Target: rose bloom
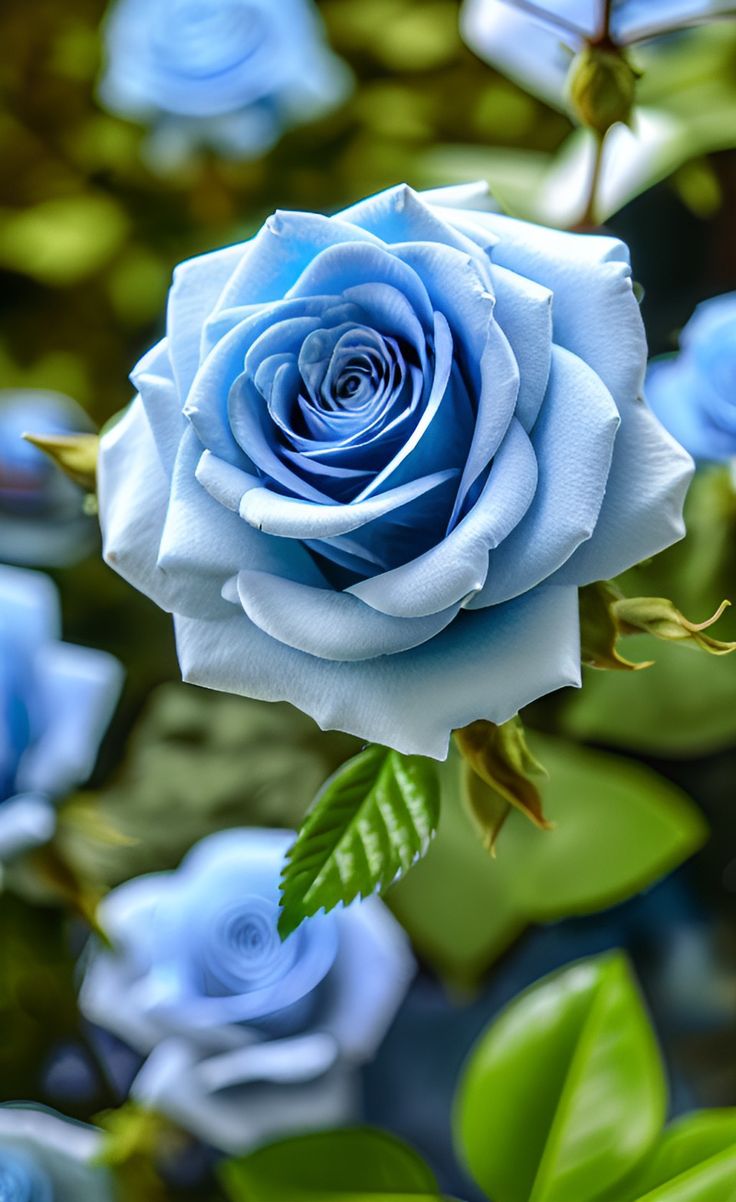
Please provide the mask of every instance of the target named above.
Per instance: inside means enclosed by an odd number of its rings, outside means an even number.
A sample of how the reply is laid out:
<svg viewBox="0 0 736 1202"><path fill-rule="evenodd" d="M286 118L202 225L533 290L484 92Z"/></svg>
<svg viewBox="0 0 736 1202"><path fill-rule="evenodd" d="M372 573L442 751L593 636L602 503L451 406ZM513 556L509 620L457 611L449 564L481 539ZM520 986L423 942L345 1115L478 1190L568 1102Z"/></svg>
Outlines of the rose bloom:
<svg viewBox="0 0 736 1202"><path fill-rule="evenodd" d="M118 699L123 677L119 662L105 652L61 642L58 596L53 582L44 574L0 565L0 862L48 840L55 829L54 801L83 782L93 769L99 746Z"/></svg>
<svg viewBox="0 0 736 1202"><path fill-rule="evenodd" d="M282 943L278 930L280 874L293 833L252 828L227 830L204 839L189 853L178 870L141 876L113 890L103 901L99 917L113 947L91 947L80 995L80 1008L89 1019L147 1057L132 1087L132 1095L217 1147L234 1153L283 1131L340 1124L352 1117L357 1106L355 1067L373 1056L405 993L415 968L405 934L377 897L310 918Z"/></svg>
<svg viewBox="0 0 736 1202"><path fill-rule="evenodd" d="M646 389L649 402L665 426L698 461L726 461L736 459L736 292L710 299L700 304L680 335L680 354L659 357L651 362L647 376Z"/></svg>
<svg viewBox="0 0 736 1202"><path fill-rule="evenodd" d="M148 157L155 166L176 165L194 145L207 145L228 156L248 158L260 155L274 143L285 128L313 119L342 101L350 88L349 70L328 48L318 11L311 0L161 0L113 0L104 23L105 65L99 87L100 101L113 112L154 126Z"/></svg>
<svg viewBox="0 0 736 1202"><path fill-rule="evenodd" d="M166 337L139 364L132 376L140 395L101 442L99 497L106 561L173 615L183 677L193 683L268 700L287 699L327 727L410 752L444 758L451 730L482 718L501 724L535 698L580 680L578 587L620 572L683 536L682 501L693 468L689 457L660 425L641 398L647 348L625 245L614 239L561 233L483 211L485 189L471 186L418 195L407 187L393 188L332 217L290 211L274 214L252 240L180 265L169 300Z"/></svg>
<svg viewBox="0 0 736 1202"><path fill-rule="evenodd" d="M100 1131L65 1118L41 1107L25 1104L0 1105L0 1199L4 1202L113 1202L113 1187L107 1171L94 1162L101 1152L102 1135Z"/></svg>
<svg viewBox="0 0 736 1202"><path fill-rule="evenodd" d="M0 561L32 567L53 567L73 563L92 551L96 536L95 522L83 512L84 493L57 468L45 454L22 437L25 432L43 435L64 435L93 429L88 417L74 401L62 394L32 389L0 389Z"/></svg>

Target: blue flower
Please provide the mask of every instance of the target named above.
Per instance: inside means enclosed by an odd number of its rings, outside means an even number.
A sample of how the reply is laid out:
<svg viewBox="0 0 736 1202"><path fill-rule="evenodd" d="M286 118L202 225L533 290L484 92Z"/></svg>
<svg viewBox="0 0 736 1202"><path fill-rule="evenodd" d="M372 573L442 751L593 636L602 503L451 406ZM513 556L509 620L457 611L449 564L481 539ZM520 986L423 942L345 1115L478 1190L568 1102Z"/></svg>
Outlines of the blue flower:
<svg viewBox="0 0 736 1202"><path fill-rule="evenodd" d="M736 25L732 0L613 0L610 31L614 43L625 48L630 62L641 78L636 86L635 105L629 124L617 123L607 135L597 188L596 217L601 221L694 156L734 145L734 125L729 116L732 100L725 83L720 91L715 82L730 78ZM468 46L491 66L556 109L568 109L567 79L574 55L602 31L605 0L538 0L530 7L512 0L465 0L461 10L461 31ZM529 158L518 160L518 173L526 185L513 193L518 210L550 224L574 224L582 219L597 151L597 139L590 130L575 130L531 183ZM706 28L707 23L731 16L731 27ZM703 109L709 112L710 122L702 121Z"/></svg>
<svg viewBox="0 0 736 1202"><path fill-rule="evenodd" d="M50 839L55 827L53 801L81 783L92 770L100 742L118 697L122 673L117 660L103 652L60 642L58 597L52 581L42 574L0 565L0 862Z"/></svg>
<svg viewBox="0 0 736 1202"><path fill-rule="evenodd" d="M646 386L648 400L662 422L686 449L698 460L715 461L736 459L736 291L712 299L700 304L681 334L681 352L677 355L657 358L650 365Z"/></svg>
<svg viewBox="0 0 736 1202"><path fill-rule="evenodd" d="M575 52L602 33L605 8L604 0L536 0L534 14L512 0L465 0L461 16L462 32L469 46L481 57L529 91L556 107L565 107L567 74ZM609 35L618 46L626 46L666 35L689 24L733 12L732 0L660 0L654 5L651 0L613 0Z"/></svg>
<svg viewBox="0 0 736 1202"><path fill-rule="evenodd" d="M327 46L318 13L310 0L165 0L115 0L105 21L106 68L100 83L100 99L112 111L155 126L156 134L150 157L178 160L192 144L205 144L234 157L254 157L271 147L285 127L310 120L340 102L349 89L349 71Z"/></svg>
<svg viewBox="0 0 736 1202"><path fill-rule="evenodd" d="M200 842L176 871L141 876L110 892L102 904L99 918L115 949L91 947L80 997L81 1010L89 1019L148 1056L131 1092L216 1147L235 1152L283 1130L343 1123L355 1105L354 1067L373 1055L393 1018L415 969L405 936L384 905L376 898L309 919L283 943L278 933L279 877L293 834L281 830L225 830Z"/></svg>
<svg viewBox="0 0 736 1202"><path fill-rule="evenodd" d="M108 1173L93 1162L101 1149L101 1133L95 1129L64 1118L44 1108L24 1104L0 1105L0 1199L4 1202L112 1202L113 1192Z"/></svg>
<svg viewBox="0 0 736 1202"><path fill-rule="evenodd" d="M39 434L66 434L92 429L89 420L76 403L62 394L26 389L0 390L0 560L30 566L56 566L71 563L87 554L95 543L95 523L83 513L83 492L62 474L42 452L23 439L24 432Z"/></svg>
<svg viewBox="0 0 736 1202"><path fill-rule="evenodd" d="M647 349L625 246L611 238L559 233L479 210L479 188L450 189L422 197L399 186L331 218L305 213L276 213L252 241L180 265L170 297L167 337L144 358L132 376L141 395L102 441L98 487L106 558L121 574L174 614L183 676L190 682L269 700L288 699L320 724L408 752L445 757L451 730L481 717L500 723L540 695L581 681L577 586L614 575L683 536L681 506L693 464L640 400Z"/></svg>

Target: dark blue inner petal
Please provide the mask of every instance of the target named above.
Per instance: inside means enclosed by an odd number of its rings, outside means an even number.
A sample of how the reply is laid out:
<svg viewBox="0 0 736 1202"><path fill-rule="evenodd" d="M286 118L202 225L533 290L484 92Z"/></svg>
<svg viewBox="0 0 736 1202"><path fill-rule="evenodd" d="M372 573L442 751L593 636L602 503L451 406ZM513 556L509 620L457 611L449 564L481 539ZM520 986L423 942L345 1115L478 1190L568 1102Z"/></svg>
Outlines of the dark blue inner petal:
<svg viewBox="0 0 736 1202"><path fill-rule="evenodd" d="M350 242L322 249L303 272L283 303L272 305L268 322L250 323L253 334L228 400L230 431L269 490L313 504L356 504L423 478L446 472L445 481L408 505L357 524L349 536L308 539L308 546L329 578L340 587L391 569L423 554L464 517L484 487L494 450L514 409L504 403L493 416L493 375L504 396L514 390L513 354L499 336L493 341L487 333L494 325L492 296L470 260L454 248L420 244L394 248ZM486 463L476 429L481 417L488 434ZM474 448L473 476L457 491ZM482 380L478 357L486 359Z"/></svg>

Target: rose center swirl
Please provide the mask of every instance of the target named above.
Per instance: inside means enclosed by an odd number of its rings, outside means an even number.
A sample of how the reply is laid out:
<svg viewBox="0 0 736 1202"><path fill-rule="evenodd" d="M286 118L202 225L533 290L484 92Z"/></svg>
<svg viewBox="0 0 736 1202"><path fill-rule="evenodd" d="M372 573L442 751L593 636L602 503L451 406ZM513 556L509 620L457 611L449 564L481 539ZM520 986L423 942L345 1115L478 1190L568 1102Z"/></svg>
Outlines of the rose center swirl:
<svg viewBox="0 0 736 1202"><path fill-rule="evenodd" d="M54 1202L54 1191L51 1182L47 1176L34 1166L30 1159L23 1154L0 1149L0 1202Z"/></svg>
<svg viewBox="0 0 736 1202"><path fill-rule="evenodd" d="M226 72L245 62L260 46L266 34L263 13L247 0L222 0L216 5L206 0L168 0L162 11L154 38L154 46L160 62L194 78L206 77Z"/></svg>
<svg viewBox="0 0 736 1202"><path fill-rule="evenodd" d="M200 935L200 962L206 993L211 996L241 994L268 987L286 975L294 964L298 950L299 939L282 942L277 930L278 906L267 899L253 895L244 897L224 907L209 917Z"/></svg>

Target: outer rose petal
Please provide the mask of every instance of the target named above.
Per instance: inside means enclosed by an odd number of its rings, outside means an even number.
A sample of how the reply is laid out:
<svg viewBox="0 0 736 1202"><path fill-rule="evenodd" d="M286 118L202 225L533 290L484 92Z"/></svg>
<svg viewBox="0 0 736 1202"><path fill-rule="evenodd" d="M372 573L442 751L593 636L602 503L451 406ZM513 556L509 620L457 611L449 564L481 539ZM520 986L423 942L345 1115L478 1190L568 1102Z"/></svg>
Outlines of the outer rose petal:
<svg viewBox="0 0 736 1202"><path fill-rule="evenodd" d="M534 225L496 214L477 214L476 221L500 239L491 253L493 262L531 279L552 291L553 341L573 352L598 374L618 404L640 393L646 366L647 348L642 318L633 291L628 249L621 241L610 237L573 234Z"/></svg>
<svg viewBox="0 0 736 1202"><path fill-rule="evenodd" d="M622 426L617 436L608 487L594 535L568 561L552 581L580 585L615 576L641 560L656 554L684 536L683 503L693 472L692 459L665 430L641 400L635 400L622 409Z"/></svg>
<svg viewBox="0 0 736 1202"><path fill-rule="evenodd" d="M462 613L441 635L413 650L355 664L320 660L275 642L240 613L210 621L176 616L175 621L179 657L185 681L265 700L288 700L313 717L323 729L341 730L410 753L446 758L451 731L481 717L501 724L534 699L562 687L580 685L580 663L577 589L538 588L513 602L474 613Z"/></svg>
<svg viewBox="0 0 736 1202"><path fill-rule="evenodd" d="M172 1039L159 1046L144 1066L132 1087L132 1095L164 1113L185 1128L195 1132L207 1143L232 1154L243 1153L267 1139L298 1130L342 1125L359 1112L358 1083L352 1071L338 1067L312 1081L288 1084L251 1083L239 1089L235 1086L213 1091L207 1080L210 1063L183 1041Z"/></svg>

